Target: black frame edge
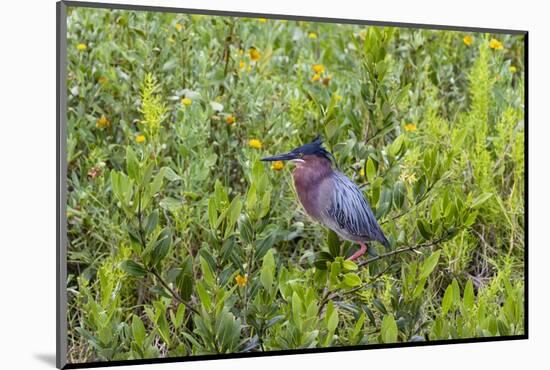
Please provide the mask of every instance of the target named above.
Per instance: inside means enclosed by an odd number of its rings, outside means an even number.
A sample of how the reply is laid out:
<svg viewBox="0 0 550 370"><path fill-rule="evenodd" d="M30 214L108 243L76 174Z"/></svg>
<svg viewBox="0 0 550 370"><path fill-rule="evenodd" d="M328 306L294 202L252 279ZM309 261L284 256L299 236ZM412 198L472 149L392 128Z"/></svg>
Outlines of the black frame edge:
<svg viewBox="0 0 550 370"><path fill-rule="evenodd" d="M67 38L67 5L61 1L56 3L56 202L56 288L56 367L60 369L66 367L68 346L67 337L67 327L66 264L66 214L64 205L66 205L66 114L67 110L66 79L67 66L66 62Z"/></svg>
<svg viewBox="0 0 550 370"><path fill-rule="evenodd" d="M523 328L526 338L529 339L529 32L525 32L523 39L524 78L524 104L523 111L524 129L523 140L524 162L525 171L524 174L524 204L523 209L525 241L523 256L523 271L525 284L523 291Z"/></svg>
<svg viewBox="0 0 550 370"><path fill-rule="evenodd" d="M399 349L403 348L445 345L453 345L468 344L528 339L524 333L523 335L492 337L472 338L418 342L393 343L389 344L376 344L352 346L303 349L285 350L262 352L233 353L225 354L201 355L182 357L154 358L150 359L121 360L83 363L68 363L62 369L74 369L138 365L193 362L197 361L248 358L253 358L279 356L284 356L300 354L307 354L345 352L380 349Z"/></svg>

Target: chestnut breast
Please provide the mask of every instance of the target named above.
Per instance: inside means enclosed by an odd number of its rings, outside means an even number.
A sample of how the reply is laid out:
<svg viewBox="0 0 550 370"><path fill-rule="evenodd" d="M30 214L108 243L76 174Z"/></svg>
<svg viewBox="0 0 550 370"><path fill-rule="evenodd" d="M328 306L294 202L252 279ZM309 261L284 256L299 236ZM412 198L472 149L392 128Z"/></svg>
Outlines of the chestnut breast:
<svg viewBox="0 0 550 370"><path fill-rule="evenodd" d="M293 172L294 183L299 200L307 213L317 221L321 221L321 212L329 194L327 194L327 182L332 171L330 160L312 155L307 155L302 158L303 163L298 163Z"/></svg>

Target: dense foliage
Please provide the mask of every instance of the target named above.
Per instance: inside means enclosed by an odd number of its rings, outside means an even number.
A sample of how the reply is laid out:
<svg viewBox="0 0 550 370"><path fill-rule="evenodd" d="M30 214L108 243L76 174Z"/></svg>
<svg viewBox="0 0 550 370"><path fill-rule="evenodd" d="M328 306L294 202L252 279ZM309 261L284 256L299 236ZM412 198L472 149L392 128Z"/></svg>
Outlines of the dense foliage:
<svg viewBox="0 0 550 370"><path fill-rule="evenodd" d="M524 296L524 60L523 37L399 28L78 8L68 10L68 282L69 362L79 362L448 339L523 334ZM392 246L371 245L370 253L355 263L344 259L358 248L309 220L297 203L291 180L290 165L261 163L259 158L289 150L314 138L318 132L325 138L325 146L334 153L339 169L361 186Z"/></svg>

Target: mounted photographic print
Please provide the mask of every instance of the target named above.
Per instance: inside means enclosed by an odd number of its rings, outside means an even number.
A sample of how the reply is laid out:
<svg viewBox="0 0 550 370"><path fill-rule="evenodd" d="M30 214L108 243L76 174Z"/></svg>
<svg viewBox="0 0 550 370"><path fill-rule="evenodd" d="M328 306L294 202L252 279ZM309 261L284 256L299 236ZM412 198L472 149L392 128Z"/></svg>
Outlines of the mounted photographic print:
<svg viewBox="0 0 550 370"><path fill-rule="evenodd" d="M527 338L527 192L526 32L228 12L91 3L63 2L58 3L58 367L70 368L412 346Z"/></svg>

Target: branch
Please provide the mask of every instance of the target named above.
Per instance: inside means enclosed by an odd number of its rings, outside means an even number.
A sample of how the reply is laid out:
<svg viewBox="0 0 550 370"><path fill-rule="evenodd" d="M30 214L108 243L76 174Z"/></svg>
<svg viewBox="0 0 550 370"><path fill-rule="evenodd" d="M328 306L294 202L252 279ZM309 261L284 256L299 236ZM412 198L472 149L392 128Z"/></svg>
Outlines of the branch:
<svg viewBox="0 0 550 370"><path fill-rule="evenodd" d="M358 267L361 267L381 259L385 258L406 252L413 251L417 249L434 246L448 239L451 234L452 233L448 232L440 238L434 240L427 243L401 248L392 251L387 253L381 254L377 256L368 259L358 264Z"/></svg>
<svg viewBox="0 0 550 370"><path fill-rule="evenodd" d="M150 270L147 270L156 277L161 284L162 285L168 290L174 299L185 305L188 309L196 314L200 315L200 312L196 309L190 304L181 298L178 293L171 288L168 283L165 282L157 271L154 268Z"/></svg>

